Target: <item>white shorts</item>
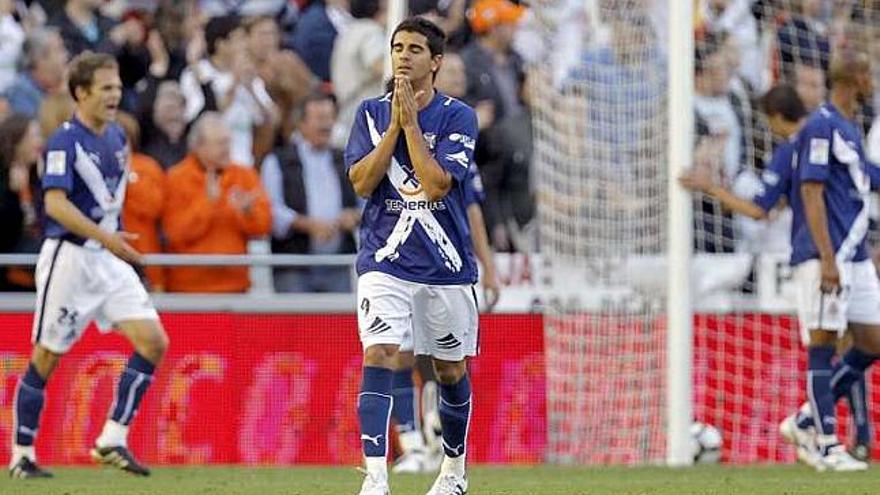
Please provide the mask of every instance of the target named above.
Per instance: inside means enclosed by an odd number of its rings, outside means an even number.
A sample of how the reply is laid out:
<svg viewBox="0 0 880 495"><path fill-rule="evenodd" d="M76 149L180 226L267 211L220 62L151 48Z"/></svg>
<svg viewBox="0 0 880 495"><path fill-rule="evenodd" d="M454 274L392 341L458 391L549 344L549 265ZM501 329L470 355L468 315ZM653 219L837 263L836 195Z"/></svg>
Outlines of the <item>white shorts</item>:
<svg viewBox="0 0 880 495"><path fill-rule="evenodd" d="M799 323L803 345L808 345L810 341L809 330L818 330L837 331L839 336L843 335L849 323L880 325L880 284L875 267L870 260L838 264L842 289L839 295L821 293L821 268L819 260L810 260L795 266L794 277L796 285Z"/></svg>
<svg viewBox="0 0 880 495"><path fill-rule="evenodd" d="M478 348L478 315L475 293L472 285L429 285L405 281L380 272L370 272L358 277L358 320L360 339L364 349L377 344L392 344L401 346L401 350L412 350L419 355L430 355L439 359L451 361L460 361L466 357L476 355ZM411 344L407 345L407 334L411 335Z"/></svg>
<svg viewBox="0 0 880 495"><path fill-rule="evenodd" d="M35 277L37 289L32 341L56 353L65 354L81 336L90 322L95 319L101 332L107 333L115 323L122 321L153 319L158 320L158 315L148 294L133 267L104 249L92 249L56 239L47 239L43 244L37 263Z"/></svg>

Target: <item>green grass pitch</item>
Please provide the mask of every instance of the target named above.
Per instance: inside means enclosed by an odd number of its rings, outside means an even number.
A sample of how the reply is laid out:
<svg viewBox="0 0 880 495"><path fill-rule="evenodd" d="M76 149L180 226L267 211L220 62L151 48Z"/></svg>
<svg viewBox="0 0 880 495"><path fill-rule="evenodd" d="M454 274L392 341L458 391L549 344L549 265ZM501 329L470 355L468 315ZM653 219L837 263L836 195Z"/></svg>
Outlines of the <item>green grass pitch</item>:
<svg viewBox="0 0 880 495"><path fill-rule="evenodd" d="M733 467L713 466L687 469L643 468L593 468L533 467L504 468L498 467L475 467L470 472L470 495L729 495L786 495L842 493L849 495L874 495L880 493L880 469L875 468L865 473L837 474L819 474L800 466ZM0 494L68 495L239 494L273 495L357 495L362 477L354 468L267 468L213 467L158 468L150 478L135 478L109 468L53 468L56 477L51 480L0 480ZM424 495L433 480L433 476L391 476L392 495Z"/></svg>

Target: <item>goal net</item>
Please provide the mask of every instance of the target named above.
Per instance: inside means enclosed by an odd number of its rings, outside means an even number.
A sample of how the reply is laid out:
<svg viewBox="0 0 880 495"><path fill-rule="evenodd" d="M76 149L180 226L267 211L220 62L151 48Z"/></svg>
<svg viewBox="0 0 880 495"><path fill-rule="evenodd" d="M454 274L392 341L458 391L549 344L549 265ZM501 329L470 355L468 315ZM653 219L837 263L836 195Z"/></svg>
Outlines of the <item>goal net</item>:
<svg viewBox="0 0 880 495"><path fill-rule="evenodd" d="M550 266L544 299L547 372L548 460L563 463L659 463L666 457L667 279L675 268L667 266L668 179L667 63L677 54L668 49L667 0L547 0L535 4L533 20L546 51L530 67L535 145L534 165L540 218L540 246ZM804 355L799 344L787 262L791 211L780 205L767 222L755 222L726 212L710 197L693 195L692 260L688 277L693 309L693 420L716 426L724 437L723 460L730 462L793 461L794 453L777 435L777 424L804 400ZM695 0L693 26L695 33L693 167L707 167L718 181L745 198L756 194L762 170L772 154L774 142L757 102L765 91L779 82L793 83L809 106L815 107L825 98L825 72L831 52L845 45L856 46L868 52L880 77L880 0L797 1ZM879 96L860 109L859 118L867 137L880 102ZM868 406L880 420L880 395Z"/></svg>

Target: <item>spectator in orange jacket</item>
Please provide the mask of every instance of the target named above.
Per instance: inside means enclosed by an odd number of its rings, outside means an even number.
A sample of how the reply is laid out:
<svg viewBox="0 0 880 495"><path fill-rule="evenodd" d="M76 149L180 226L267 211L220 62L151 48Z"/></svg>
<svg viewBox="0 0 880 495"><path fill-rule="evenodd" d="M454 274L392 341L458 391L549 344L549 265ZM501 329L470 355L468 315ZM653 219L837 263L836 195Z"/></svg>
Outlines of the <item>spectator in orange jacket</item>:
<svg viewBox="0 0 880 495"><path fill-rule="evenodd" d="M140 129L136 120L130 115L120 112L117 117L117 121L124 128L131 151L130 162L130 173L122 216L123 228L127 231L138 235L137 239L132 239L128 242L138 251L145 254L162 252L159 230L159 226L165 197L165 174L159 163L139 150ZM163 291L165 286L164 266L148 266L144 270L152 291Z"/></svg>
<svg viewBox="0 0 880 495"><path fill-rule="evenodd" d="M206 112L193 126L188 137L189 155L168 171L163 224L168 243L168 251L172 253L195 254L246 254L248 238L268 235L271 227L270 203L261 185L259 176L254 170L230 162L231 131L218 112ZM250 285L247 266L224 267L177 267L166 270L167 290L183 292L244 292Z"/></svg>

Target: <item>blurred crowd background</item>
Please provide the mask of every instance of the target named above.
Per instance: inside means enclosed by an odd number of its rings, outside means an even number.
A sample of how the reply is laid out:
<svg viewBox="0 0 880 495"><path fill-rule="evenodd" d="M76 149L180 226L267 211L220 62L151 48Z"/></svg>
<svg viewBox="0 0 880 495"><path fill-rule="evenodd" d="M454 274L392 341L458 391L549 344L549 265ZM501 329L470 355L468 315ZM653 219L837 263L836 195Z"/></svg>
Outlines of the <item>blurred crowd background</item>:
<svg viewBox="0 0 880 495"><path fill-rule="evenodd" d="M119 62L124 89L120 119L132 145L132 171L123 220L126 230L140 234L134 246L145 253L246 253L250 239L269 240L273 253L354 253L361 200L354 195L343 171L342 152L359 101L383 93L388 52L385 0L33 0L0 2L0 251L35 253L41 242L39 177L45 139L73 113L65 79L66 62L85 49L115 54ZM586 150L635 146L646 129L632 109L644 101L653 102L654 133L662 131L665 87L666 0L537 0L531 6L504 0L409 0L409 13L429 16L447 31L449 42L436 87L475 106L481 132L475 159L486 190L484 209L490 242L498 252L534 252L537 248L534 142L534 105L542 91L579 81L604 91L578 93L588 121L571 139ZM752 195L774 143L756 101L775 83L792 82L810 110L820 105L827 92L825 73L831 52L844 46L856 45L871 55L880 82L880 0L694 0L696 37L694 162L741 195ZM756 223L727 214L710 198L695 199L695 248L705 252L786 250L789 216L782 208L768 223ZM247 268L148 267L145 274L153 291L242 292L250 287ZM276 291L350 291L347 268L275 268L274 283ZM880 90L859 114L872 159L880 163ZM32 290L33 276L26 268L1 268L0 286L5 290ZM600 184L635 180L616 169L596 176ZM552 78L533 68L552 60ZM565 27L546 37L548 23ZM590 113L593 106L611 111Z"/></svg>

